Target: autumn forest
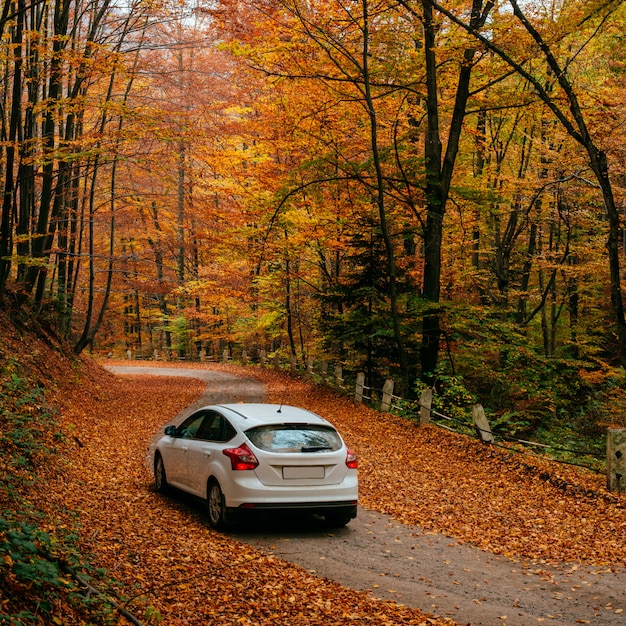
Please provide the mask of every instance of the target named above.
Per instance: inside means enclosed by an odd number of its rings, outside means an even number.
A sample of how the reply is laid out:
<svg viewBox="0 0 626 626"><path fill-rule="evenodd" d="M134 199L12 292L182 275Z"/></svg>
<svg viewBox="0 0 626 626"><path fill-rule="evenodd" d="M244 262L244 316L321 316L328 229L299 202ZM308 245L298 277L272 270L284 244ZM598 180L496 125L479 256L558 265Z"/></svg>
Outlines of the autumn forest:
<svg viewBox="0 0 626 626"><path fill-rule="evenodd" d="M303 365L308 358L339 361L348 369L364 371L372 387L393 375L406 398L428 385L473 397L514 423L516 414L580 419L611 398L626 362L623 266L626 261L624 232L626 19L623 3L613 0L524 2L400 0L216 0L212 2L77 0L4 0L0 17L2 70L0 176L3 193L0 227L0 299L6 308L29 310L71 343L76 352L177 359L265 353Z"/></svg>

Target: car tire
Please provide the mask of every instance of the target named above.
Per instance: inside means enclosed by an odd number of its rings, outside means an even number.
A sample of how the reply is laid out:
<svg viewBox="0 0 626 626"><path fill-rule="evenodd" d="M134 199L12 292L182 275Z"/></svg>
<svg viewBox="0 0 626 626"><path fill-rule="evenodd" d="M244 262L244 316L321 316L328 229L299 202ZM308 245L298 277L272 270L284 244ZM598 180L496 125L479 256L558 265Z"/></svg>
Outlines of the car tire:
<svg viewBox="0 0 626 626"><path fill-rule="evenodd" d="M209 523L214 529L219 530L224 529L227 525L225 499L219 484L215 479L211 479L208 484L207 489L207 505L208 519Z"/></svg>
<svg viewBox="0 0 626 626"><path fill-rule="evenodd" d="M155 456L154 465L154 470L155 488L158 493L164 494L169 491L169 486L167 482L166 472L163 461L161 455L157 452Z"/></svg>

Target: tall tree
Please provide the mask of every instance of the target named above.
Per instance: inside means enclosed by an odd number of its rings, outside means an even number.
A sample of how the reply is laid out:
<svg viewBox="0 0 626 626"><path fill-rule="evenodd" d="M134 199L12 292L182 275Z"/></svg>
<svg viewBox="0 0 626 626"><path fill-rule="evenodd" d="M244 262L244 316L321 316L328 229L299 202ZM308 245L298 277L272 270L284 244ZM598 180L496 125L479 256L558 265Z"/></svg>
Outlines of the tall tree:
<svg viewBox="0 0 626 626"><path fill-rule="evenodd" d="M426 224L424 232L424 271L423 296L431 306L425 311L422 326L421 373L424 382L434 383L439 355L441 330L438 304L440 300L441 280L441 251L444 217L465 117L467 104L470 94L470 84L476 51L473 47L465 49L460 66L452 116L450 120L446 147L444 153L440 126L438 62L436 56L436 34L439 28L433 13L433 3L428 0L422 0L421 4L424 33L424 51L426 63L426 95L427 122L425 146L426 200ZM473 0L469 22L473 28L480 29L485 23L494 4L490 1ZM411 11L415 10L402 0L403 6Z"/></svg>
<svg viewBox="0 0 626 626"><path fill-rule="evenodd" d="M129 45L128 28L122 24L139 19L138 12L121 12L108 1L59 0L48 4L18 1L5 4L14 11L16 19L10 30L14 43L3 48L8 70L4 73L12 87L1 111L10 111L10 119L3 118L5 137L13 137L7 151L7 165L2 182L4 191L0 232L0 300L4 299L9 280L20 304L30 300L38 307L42 306L48 294L59 308L62 320L67 320L72 304L71 293L80 264L74 261L81 252L76 248L81 231L79 208L93 187L90 183L103 159L93 156L102 153L105 144L101 119L108 119L106 110L111 104L110 99L100 97L116 71L123 47Z"/></svg>
<svg viewBox="0 0 626 626"><path fill-rule="evenodd" d="M384 100L397 100L398 85L384 83L388 79L383 70L394 62L387 49L388 40L381 36L381 26L388 20L393 23L398 20L386 3L363 0L352 6L329 3L327 13L322 14L314 8L300 2L282 2L281 32L275 37L280 53L264 54L268 48L267 37L259 45L259 52L250 56L251 61L270 76L319 87L322 99L308 100L309 115L321 125L307 134L313 138L308 161L301 162L298 172L301 177L307 167L305 182L294 176L292 195L311 186L335 185L341 179L353 190L353 199L358 197L366 213L373 207L378 216L378 225L386 249L385 263L388 276L389 313L395 344L395 353L405 390L410 390L410 378L397 275L398 238L394 231L394 210L399 203L388 193L385 168L389 153L389 138L382 135L387 117L394 106ZM344 132L339 150L324 142L326 127L335 107L346 110ZM298 51L310 56L297 55Z"/></svg>

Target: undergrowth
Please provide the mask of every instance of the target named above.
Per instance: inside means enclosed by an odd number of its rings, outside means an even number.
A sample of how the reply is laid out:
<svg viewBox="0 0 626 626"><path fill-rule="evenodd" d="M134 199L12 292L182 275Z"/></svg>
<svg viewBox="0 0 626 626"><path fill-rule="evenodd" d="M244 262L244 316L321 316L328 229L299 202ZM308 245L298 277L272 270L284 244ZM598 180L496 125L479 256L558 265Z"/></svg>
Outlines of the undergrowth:
<svg viewBox="0 0 626 626"><path fill-rule="evenodd" d="M567 402L561 399L568 395L561 390L560 396L550 389L551 394L545 393L544 410L535 414L527 405L496 411L488 404L484 407L491 431L496 441L518 450L531 451L564 463L578 465L600 472L606 471L606 429L612 423L605 409L610 401L606 396L616 385L617 374L595 385L595 389L587 388L580 398ZM471 436L480 436L473 423L472 406L482 405L480 397L469 390L467 382L459 375L440 374L437 381L437 387L432 396L432 407L431 420L454 431ZM418 419L420 410L420 400L402 403L401 413L410 418ZM427 387L424 383L417 383L416 389L419 396ZM584 377L577 371L576 387L583 387L580 381ZM534 388L529 395L534 398L540 395ZM528 393L530 386L527 381L524 391Z"/></svg>
<svg viewBox="0 0 626 626"><path fill-rule="evenodd" d="M105 595L92 592L95 585L106 588L114 588L114 581L90 565L78 548L78 529L67 522L72 512L58 512L58 518L37 506L46 485L40 475L42 470L54 466L64 444L64 439L53 408L47 401L41 384L20 372L19 363L8 359L0 368L0 624L13 626L43 624L115 624L117 619L114 603Z"/></svg>

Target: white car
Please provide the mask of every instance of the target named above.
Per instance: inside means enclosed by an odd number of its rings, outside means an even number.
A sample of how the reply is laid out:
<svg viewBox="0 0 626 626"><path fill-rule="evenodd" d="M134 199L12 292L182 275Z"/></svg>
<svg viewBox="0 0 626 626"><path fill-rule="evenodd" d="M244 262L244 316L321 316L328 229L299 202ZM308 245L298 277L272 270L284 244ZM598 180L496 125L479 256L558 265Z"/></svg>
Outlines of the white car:
<svg viewBox="0 0 626 626"><path fill-rule="evenodd" d="M238 520L241 513L249 511L286 509L307 511L322 515L330 526L343 526L356 516L358 495L357 458L346 446L336 429L325 419L307 410L291 406L255 403L206 406L196 411L177 426L167 425L163 436L157 441L154 453L155 488L163 494L171 486L206 500L210 525L218 529Z"/></svg>

